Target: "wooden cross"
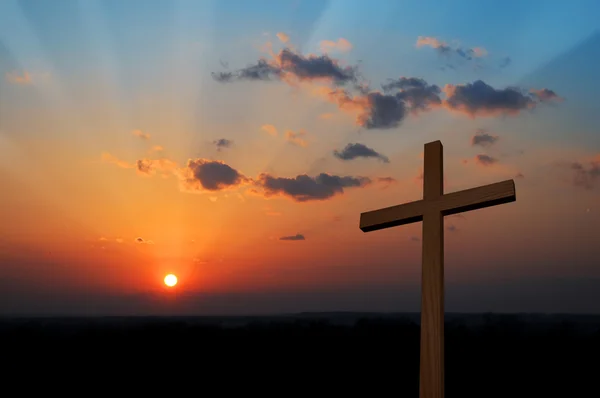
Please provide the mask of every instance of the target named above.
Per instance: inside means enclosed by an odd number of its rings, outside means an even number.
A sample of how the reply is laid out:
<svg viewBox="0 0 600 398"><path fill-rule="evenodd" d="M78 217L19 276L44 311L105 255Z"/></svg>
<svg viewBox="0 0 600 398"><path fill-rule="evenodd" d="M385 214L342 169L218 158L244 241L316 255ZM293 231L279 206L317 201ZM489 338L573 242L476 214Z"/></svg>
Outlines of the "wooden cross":
<svg viewBox="0 0 600 398"><path fill-rule="evenodd" d="M450 215L516 201L514 180L510 180L444 195L443 190L443 148L440 140L425 144L424 156L423 199L418 201L362 213L360 219L360 229L364 232L368 232L416 222L423 221L422 234L422 281L420 367L420 398L444 398L444 240L443 217Z"/></svg>

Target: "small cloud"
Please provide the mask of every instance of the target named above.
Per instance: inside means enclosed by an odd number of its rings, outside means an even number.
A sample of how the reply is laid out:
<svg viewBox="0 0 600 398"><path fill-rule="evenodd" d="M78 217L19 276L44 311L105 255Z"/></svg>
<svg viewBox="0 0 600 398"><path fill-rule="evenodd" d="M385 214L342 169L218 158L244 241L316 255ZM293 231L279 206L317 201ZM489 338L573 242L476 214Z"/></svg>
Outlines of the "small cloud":
<svg viewBox="0 0 600 398"><path fill-rule="evenodd" d="M306 134L307 133L303 130L297 131L299 132L294 132L288 129L285 133L285 137L287 141L295 145L302 147L306 147L308 146L308 142L303 138Z"/></svg>
<svg viewBox="0 0 600 398"><path fill-rule="evenodd" d="M305 236L301 234L295 234L297 235L289 236L284 236L279 238L279 240L286 241L301 241L305 240Z"/></svg>
<svg viewBox="0 0 600 398"><path fill-rule="evenodd" d="M371 180L366 177L339 176L322 173L315 177L311 177L307 175L299 175L293 178L275 177L267 173L263 173L259 175L256 185L262 188L266 197L277 195L283 195L289 197L298 202L305 202L315 200L324 200L329 199L336 195L344 193L345 188L360 187L364 187L370 184Z"/></svg>
<svg viewBox="0 0 600 398"><path fill-rule="evenodd" d="M333 151L334 156L341 160L352 160L360 157L367 158L376 158L385 163L389 163L389 159L385 156L370 148L362 144L358 143L351 143L346 145L344 149L340 151L336 150Z"/></svg>
<svg viewBox="0 0 600 398"><path fill-rule="evenodd" d="M530 90L531 94L541 102L560 102L564 101L564 99L558 96L554 91L549 89L544 88L539 90L533 89Z"/></svg>
<svg viewBox="0 0 600 398"><path fill-rule="evenodd" d="M154 145L150 150L149 152L151 153L162 152L164 151L164 148L162 146L158 145Z"/></svg>
<svg viewBox="0 0 600 398"><path fill-rule="evenodd" d="M146 240L141 237L137 237L135 240L136 243L141 244L154 244L154 242L150 240Z"/></svg>
<svg viewBox="0 0 600 398"><path fill-rule="evenodd" d="M146 140L150 139L150 135L140 130L133 130L131 134L142 139Z"/></svg>
<svg viewBox="0 0 600 398"><path fill-rule="evenodd" d="M288 43L290 39L288 35L282 32L280 32L276 34L276 36L283 44Z"/></svg>
<svg viewBox="0 0 600 398"><path fill-rule="evenodd" d="M233 142L234 141L223 138L213 141L213 144L217 147L217 151L221 151L224 148L230 148L233 144Z"/></svg>
<svg viewBox="0 0 600 398"><path fill-rule="evenodd" d="M331 119L334 115L333 113L324 113L320 115L319 118L325 120Z"/></svg>
<svg viewBox="0 0 600 398"><path fill-rule="evenodd" d="M101 154L101 160L105 162L114 164L122 168L133 168L136 166L125 161L119 159L112 155L108 153L105 152Z"/></svg>
<svg viewBox="0 0 600 398"><path fill-rule="evenodd" d="M208 198L210 199L209 200L212 202L216 202L218 199L218 197L212 196Z"/></svg>
<svg viewBox="0 0 600 398"><path fill-rule="evenodd" d="M221 161L213 161L199 158L193 160L189 159L186 167L178 170L178 173L182 181L183 189L190 192L213 191L218 191L235 187L251 180L240 173L240 172Z"/></svg>
<svg viewBox="0 0 600 398"><path fill-rule="evenodd" d="M323 53L328 53L333 51L342 52L349 52L354 46L347 40L343 38L340 38L336 41L324 40L320 42L320 48Z"/></svg>
<svg viewBox="0 0 600 398"><path fill-rule="evenodd" d="M597 181L600 177L600 155L597 160L595 159L590 161L586 168L582 162L571 162L570 167L573 173L573 183L575 186L582 187L586 189L593 189Z"/></svg>
<svg viewBox="0 0 600 398"><path fill-rule="evenodd" d="M525 178L524 174L520 172L516 174L515 177L516 178Z"/></svg>
<svg viewBox="0 0 600 398"><path fill-rule="evenodd" d="M101 237L97 240L102 241L107 241L109 240L105 237Z"/></svg>
<svg viewBox="0 0 600 398"><path fill-rule="evenodd" d="M511 63L512 61L510 57L506 57L502 58L499 64L500 69L501 68L505 68L508 67Z"/></svg>
<svg viewBox="0 0 600 398"><path fill-rule="evenodd" d="M419 48L427 46L436 50L440 55L447 56L454 55L466 60L470 61L475 58L481 58L488 55L488 51L482 47L464 48L460 46L451 46L445 42L434 37L418 36L416 43L416 47Z"/></svg>
<svg viewBox="0 0 600 398"><path fill-rule="evenodd" d="M471 141L472 146L476 146L487 147L492 145L498 141L499 138L500 137L488 134L484 129L478 129L476 133L472 138Z"/></svg>
<svg viewBox="0 0 600 398"><path fill-rule="evenodd" d="M272 125L268 124L261 126L261 129L266 132L272 136L277 136L278 134L276 127Z"/></svg>
<svg viewBox="0 0 600 398"><path fill-rule="evenodd" d="M475 159L477 163L484 166L488 166L497 163L498 161L497 159L485 154L478 154L480 155L476 155Z"/></svg>
<svg viewBox="0 0 600 398"><path fill-rule="evenodd" d="M124 241L125 240L121 238L117 238L114 240L118 243L123 243Z"/></svg>
<svg viewBox="0 0 600 398"><path fill-rule="evenodd" d="M165 158L157 159L144 159L146 158L137 160L135 165L136 169L139 174L148 176L153 175L157 172L163 172L164 175L167 175L171 173L175 173L177 169L177 164L170 160Z"/></svg>
<svg viewBox="0 0 600 398"><path fill-rule="evenodd" d="M33 79L31 75L28 71L23 71L20 75L19 73L15 71L16 72L7 72L5 75L6 80L10 83L14 84L23 85L29 85L33 83Z"/></svg>
<svg viewBox="0 0 600 398"><path fill-rule="evenodd" d="M448 231L453 232L457 231L457 227L452 224L450 224L447 228Z"/></svg>

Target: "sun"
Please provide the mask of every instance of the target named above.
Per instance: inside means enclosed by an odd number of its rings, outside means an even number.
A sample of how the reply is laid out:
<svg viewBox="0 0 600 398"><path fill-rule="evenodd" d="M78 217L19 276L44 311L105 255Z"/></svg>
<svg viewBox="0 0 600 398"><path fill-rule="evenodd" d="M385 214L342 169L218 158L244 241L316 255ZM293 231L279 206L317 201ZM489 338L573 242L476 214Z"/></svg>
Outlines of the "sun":
<svg viewBox="0 0 600 398"><path fill-rule="evenodd" d="M169 287L172 287L176 285L178 281L177 277L173 274L169 274L165 276L164 281L165 285Z"/></svg>

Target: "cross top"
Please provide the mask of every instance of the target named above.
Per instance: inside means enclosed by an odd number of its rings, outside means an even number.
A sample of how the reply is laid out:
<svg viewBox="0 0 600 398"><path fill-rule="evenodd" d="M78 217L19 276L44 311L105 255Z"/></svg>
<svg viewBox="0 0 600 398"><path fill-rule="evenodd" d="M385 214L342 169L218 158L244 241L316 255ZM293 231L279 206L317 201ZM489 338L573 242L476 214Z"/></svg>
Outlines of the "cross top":
<svg viewBox="0 0 600 398"><path fill-rule="evenodd" d="M425 144L424 157L423 199L418 201L362 213L360 217L360 229L364 232L368 232L416 222L423 221L422 258L421 346L420 351L420 398L444 398L444 242L443 217L450 215L516 201L515 185L513 179L448 194L443 194L443 146L439 140Z"/></svg>

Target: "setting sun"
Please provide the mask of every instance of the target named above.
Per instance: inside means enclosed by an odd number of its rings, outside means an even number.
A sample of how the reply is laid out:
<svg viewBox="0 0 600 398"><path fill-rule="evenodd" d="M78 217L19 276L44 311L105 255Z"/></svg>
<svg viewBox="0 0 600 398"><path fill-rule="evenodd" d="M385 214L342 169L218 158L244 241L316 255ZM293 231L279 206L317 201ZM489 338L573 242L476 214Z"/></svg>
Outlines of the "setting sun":
<svg viewBox="0 0 600 398"><path fill-rule="evenodd" d="M164 281L165 285L171 287L175 286L177 284L178 280L176 276L172 274L169 274L165 276Z"/></svg>

